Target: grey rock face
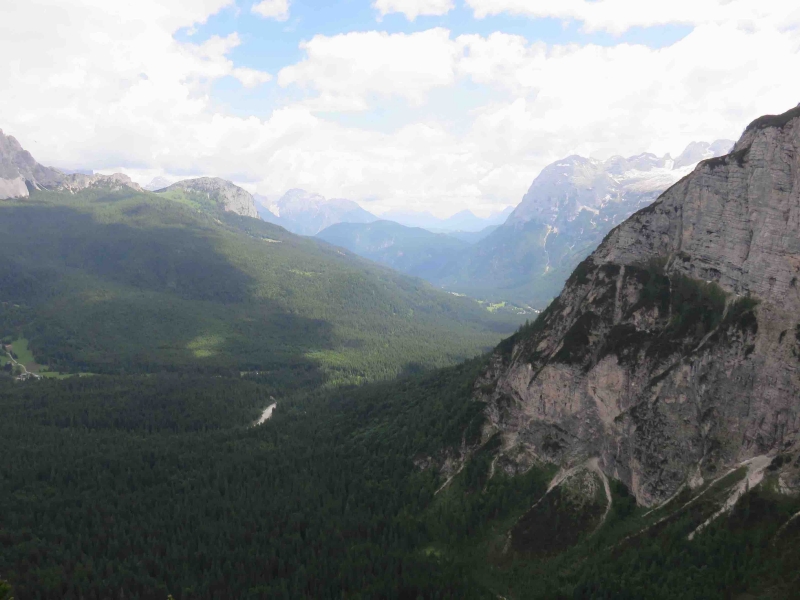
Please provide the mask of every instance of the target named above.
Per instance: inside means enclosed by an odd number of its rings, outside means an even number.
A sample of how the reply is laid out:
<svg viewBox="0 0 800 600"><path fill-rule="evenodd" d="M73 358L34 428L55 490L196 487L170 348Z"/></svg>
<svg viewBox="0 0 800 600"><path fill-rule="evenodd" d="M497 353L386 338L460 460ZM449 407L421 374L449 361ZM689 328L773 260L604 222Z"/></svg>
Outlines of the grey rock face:
<svg viewBox="0 0 800 600"><path fill-rule="evenodd" d="M182 189L206 195L209 198L214 200L226 211L253 218L258 218L258 214L253 197L250 193L230 182L219 178L202 177L180 181L166 188L167 190Z"/></svg>
<svg viewBox="0 0 800 600"><path fill-rule="evenodd" d="M28 151L24 150L17 140L12 136L6 136L0 129L0 199L19 197L27 197L29 193L28 185L33 189L51 189L60 184L64 176L60 171L40 165L36 162Z"/></svg>
<svg viewBox="0 0 800 600"><path fill-rule="evenodd" d="M641 504L650 505L666 500L683 485L696 486L753 457L800 452L800 110L795 109L785 115L760 119L751 125L729 155L705 161L653 203L613 230L597 250L573 272L561 294L534 324L500 346L483 378L476 383L476 396L487 403L487 432L502 432L505 455L516 470L537 459L569 466L597 456L602 471L628 485ZM782 471L781 487L800 490L800 477L794 467Z"/></svg>
<svg viewBox="0 0 800 600"><path fill-rule="evenodd" d="M115 191L124 188L130 188L137 191L142 191L141 187L130 179L127 175L118 173L110 175L95 174L91 175L76 173L77 174L66 175L62 181L57 187L57 189L75 192L94 187L101 187Z"/></svg>
<svg viewBox="0 0 800 600"><path fill-rule="evenodd" d="M0 199L28 197L31 190L63 190L74 192L91 187L101 186L114 190L128 187L139 191L142 189L124 174L105 175L95 174L88 175L81 173L66 174L58 170L40 165L19 143L13 136L6 136L0 129Z"/></svg>

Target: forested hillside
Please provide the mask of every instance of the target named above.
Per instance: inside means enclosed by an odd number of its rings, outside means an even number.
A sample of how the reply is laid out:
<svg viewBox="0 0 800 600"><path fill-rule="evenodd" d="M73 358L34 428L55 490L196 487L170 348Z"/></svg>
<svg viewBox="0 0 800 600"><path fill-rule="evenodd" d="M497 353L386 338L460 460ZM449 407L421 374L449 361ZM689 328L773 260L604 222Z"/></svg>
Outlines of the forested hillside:
<svg viewBox="0 0 800 600"><path fill-rule="evenodd" d="M491 464L497 438L483 447L448 484L430 465L452 455L448 450L479 441L483 406L471 400L473 380L486 363L481 360L431 374L282 401L271 419L259 427L250 426L276 389L263 382L168 374L148 378L113 376L0 384L0 451L4 459L0 464L0 577L13 583L18 600L123 597L131 599L296 598L667 598L725 598L750 589L753 598L788 598L800 572L800 518L786 524L799 507L795 501L765 486L747 494L729 517L720 517L692 541L686 537L715 510L741 472L676 499L674 503L654 512L638 507L622 485L614 484L611 510L598 528L606 502L601 494L592 505L567 487L544 497L555 470L542 464L514 477Z"/></svg>
<svg viewBox="0 0 800 600"><path fill-rule="evenodd" d="M432 233L422 228L408 227L389 221L378 221L371 223L339 223L331 226L318 233L316 237L337 246L345 248L359 255L390 267L400 272L430 280L435 279L449 262L469 247L469 243L443 233Z"/></svg>
<svg viewBox="0 0 800 600"><path fill-rule="evenodd" d="M18 600L313 598L490 599L501 598L788 598L800 583L800 498L792 491L800 471L800 452L785 428L759 431L740 462L730 438L705 437L738 394L786 405L779 416L794 410L790 395L773 398L769 382L756 395L709 382L733 382L729 374L711 379L679 365L730 350L703 365L785 365L794 378L796 306L782 296L780 328L762 317L779 293L762 269L752 269L746 294L735 299L719 285L693 276L689 242L671 261L631 259L622 266L585 261L570 277L565 293L535 320L498 344L493 354L478 354L513 329L509 315L491 312L471 299L455 297L330 246L254 219L230 214L196 191L174 190L160 195L99 185L76 193L34 190L28 199L0 203L0 492L0 593ZM661 201L610 234L595 259L619 241L652 254L671 238L628 230L641 226L674 227L677 214L706 215L705 210L675 211L670 208L693 183L686 179ZM602 373L588 383L584 405L566 379L591 377L599 361L640 368L677 355L679 361L635 379L658 401L610 416L620 378ZM748 153L705 164L697 178L750 167ZM676 464L693 459L695 441L704 450L694 474L676 480ZM769 264L783 269L775 279L791 287L792 249ZM602 441L628 417L636 420L632 432ZM698 382L679 394L662 384L672 379ZM750 237L757 257L772 234ZM541 416L562 402L564 422ZM753 406L733 410L732 432ZM731 207L749 196L726 186ZM723 401L701 411L703 396L719 395ZM784 127L788 120L774 117L761 127ZM731 220L711 218L702 232ZM754 126L764 145L773 138Z"/></svg>
<svg viewBox="0 0 800 600"><path fill-rule="evenodd" d="M449 364L486 350L517 325L520 317L491 313L473 301L440 292L420 280L408 278L321 243L292 235L276 226L221 211L198 194L168 192L165 197L124 188L120 191L93 189L78 193L36 192L28 199L0 203L0 299L15 315L1 335L27 338L38 362L58 372L128 373L186 370L216 373L290 370L343 382L394 376L403 370Z"/></svg>

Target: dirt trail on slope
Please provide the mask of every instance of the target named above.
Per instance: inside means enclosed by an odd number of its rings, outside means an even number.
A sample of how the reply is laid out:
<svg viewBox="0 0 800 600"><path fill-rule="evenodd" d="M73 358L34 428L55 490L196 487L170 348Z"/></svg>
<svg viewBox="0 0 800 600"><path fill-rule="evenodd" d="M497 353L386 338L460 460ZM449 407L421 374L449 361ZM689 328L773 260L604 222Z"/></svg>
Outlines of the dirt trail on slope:
<svg viewBox="0 0 800 600"><path fill-rule="evenodd" d="M690 541L700 532L721 515L732 510L738 501L745 493L759 484L763 479L765 470L771 463L773 459L767 456L758 456L740 464L739 467L743 466L747 466L748 470L746 476L732 488L732 492L721 508L693 531L688 537Z"/></svg>
<svg viewBox="0 0 800 600"><path fill-rule="evenodd" d="M266 408L262 413L259 419L255 422L253 426L257 426L262 424L268 420L272 417L273 412L277 406L277 401Z"/></svg>

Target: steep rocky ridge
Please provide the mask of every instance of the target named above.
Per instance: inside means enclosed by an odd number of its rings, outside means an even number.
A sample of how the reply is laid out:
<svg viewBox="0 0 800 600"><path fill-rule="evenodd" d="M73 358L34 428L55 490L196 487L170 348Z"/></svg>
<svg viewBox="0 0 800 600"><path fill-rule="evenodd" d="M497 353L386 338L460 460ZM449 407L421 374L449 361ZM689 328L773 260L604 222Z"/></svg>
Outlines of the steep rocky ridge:
<svg viewBox="0 0 800 600"><path fill-rule="evenodd" d="M668 155L661 157L647 153L629 157L615 156L603 161L573 155L547 166L534 181L521 202L503 225L453 262L436 283L450 290L495 300L508 300L543 307L556 295L575 266L593 250L610 230L638 210L650 204L666 189L691 171L698 160L720 155L729 151L734 142L719 140L711 144L699 142L691 143L676 161Z"/></svg>
<svg viewBox="0 0 800 600"><path fill-rule="evenodd" d="M56 169L40 165L21 145L13 136L6 136L0 129L0 199L28 197L31 191L42 189L76 191L97 186L114 189L124 186L140 191L140 187L124 174L109 175L76 173L66 174Z"/></svg>
<svg viewBox="0 0 800 600"><path fill-rule="evenodd" d="M63 181L66 176L58 170L38 164L29 152L23 149L19 142L12 136L7 136L0 129L0 199L19 197L28 197L29 189L53 188Z"/></svg>
<svg viewBox="0 0 800 600"><path fill-rule="evenodd" d="M780 486L783 491L800 490L800 400L800 107L782 115L761 118L750 125L729 155L704 161L657 200L613 230L594 253L577 267L556 299L540 317L498 348L486 373L476 383L476 396L487 404L485 437L500 431L503 441L500 465L508 472L519 472L540 461L567 468L595 457L602 472L626 484L642 505L663 503L684 486L695 488L746 461L766 455L780 471Z"/></svg>
<svg viewBox="0 0 800 600"><path fill-rule="evenodd" d="M184 190L206 196L209 199L215 201L224 211L258 219L258 214L253 197L249 192L227 180L215 177L202 177L179 181L160 191L167 191Z"/></svg>

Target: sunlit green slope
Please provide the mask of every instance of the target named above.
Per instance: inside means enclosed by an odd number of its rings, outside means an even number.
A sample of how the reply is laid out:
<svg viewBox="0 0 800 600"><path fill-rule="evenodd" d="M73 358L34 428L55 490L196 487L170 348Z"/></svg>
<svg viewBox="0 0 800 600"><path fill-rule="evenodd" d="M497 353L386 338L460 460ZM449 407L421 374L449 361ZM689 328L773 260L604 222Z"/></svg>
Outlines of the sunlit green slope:
<svg viewBox="0 0 800 600"><path fill-rule="evenodd" d="M267 223L218 211L213 204L188 194L158 194L93 189L76 194L37 192L29 200L0 202L0 301L5 303L3 326L25 334L38 361L54 369L102 372L128 372L185 369L209 371L270 371L290 369L298 376L355 380L384 377L422 366L440 366L477 353L490 346L515 327L517 317L492 314L473 301L440 292L420 280L405 277L314 240L298 237Z"/></svg>

